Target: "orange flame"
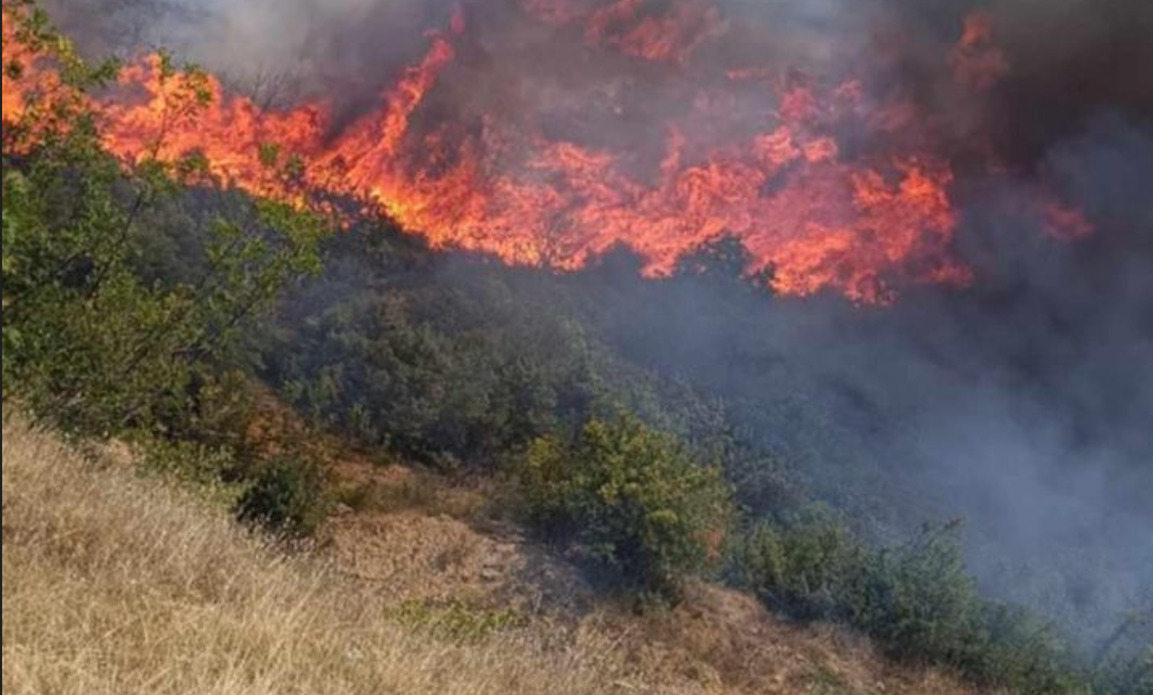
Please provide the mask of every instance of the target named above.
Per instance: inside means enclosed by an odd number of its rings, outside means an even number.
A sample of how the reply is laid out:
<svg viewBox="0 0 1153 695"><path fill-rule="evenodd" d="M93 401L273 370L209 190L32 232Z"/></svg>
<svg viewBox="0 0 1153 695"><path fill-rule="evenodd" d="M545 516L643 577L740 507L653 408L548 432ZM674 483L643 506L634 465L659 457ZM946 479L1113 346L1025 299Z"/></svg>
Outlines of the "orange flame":
<svg viewBox="0 0 1153 695"><path fill-rule="evenodd" d="M18 140L5 136L4 141L5 152L20 152L27 149L26 143L38 141L43 133L53 128L69 126L60 122L53 112L68 100L77 97L65 85L51 63L19 38L16 25L5 10L2 16L3 47L2 56L3 82L2 111L2 121L5 125L19 123L21 132Z"/></svg>
<svg viewBox="0 0 1153 695"><path fill-rule="evenodd" d="M264 111L245 97L229 94L209 75L203 83L211 102L198 111L188 107L191 75L166 75L154 56L122 71L117 88L92 100L105 148L130 164L152 156L168 161L197 152L207 159L209 172L223 183L263 196L305 204L311 191L362 200L368 210L386 214L407 230L424 235L435 248L451 247L492 253L509 263L576 269L610 248L624 243L642 256L648 275L667 274L687 251L724 234L738 237L753 256L750 272L771 269L772 287L781 294L805 296L830 287L859 302L884 303L893 299L892 278L964 286L971 272L949 253L957 221L947 192L954 177L949 162L921 146L847 159L836 135L847 125L886 137L915 126L919 118L912 104L869 100L860 82L852 79L832 89L789 81L769 69L729 70L729 85L763 89L775 108L767 110L763 132L729 145L708 148L686 136L675 121L666 125L665 153L652 176L637 175L637 156L546 137L540 130L509 138L494 115L463 134L451 124L413 126L423 103L455 58L454 41L465 29L459 12L446 32L431 34L429 52L381 97L381 107L332 136L328 106L317 102L286 111ZM721 25L717 11L695 0L674 4L665 14L646 14L638 0L619 0L595 12L569 1L518 0L526 13L553 24L581 21L588 50L607 50L680 69ZM1007 66L992 42L988 18L971 18L951 59L959 81L981 89ZM24 77L4 89L4 121L14 122L26 107L26 95L53 81L52 71L26 69ZM4 16L4 60L39 65L16 41ZM270 142L302 163L291 176L267 166ZM696 118L710 118L710 99L701 97L694 109ZM1077 226L1070 214L1054 213L1065 226Z"/></svg>
<svg viewBox="0 0 1153 695"><path fill-rule="evenodd" d="M614 47L625 55L656 62L686 63L696 47L718 28L720 23L719 12L701 1L691 0L674 4L666 14L657 16L640 16L645 0L616 0L616 2L592 13L585 28L585 41L591 46L604 45Z"/></svg>

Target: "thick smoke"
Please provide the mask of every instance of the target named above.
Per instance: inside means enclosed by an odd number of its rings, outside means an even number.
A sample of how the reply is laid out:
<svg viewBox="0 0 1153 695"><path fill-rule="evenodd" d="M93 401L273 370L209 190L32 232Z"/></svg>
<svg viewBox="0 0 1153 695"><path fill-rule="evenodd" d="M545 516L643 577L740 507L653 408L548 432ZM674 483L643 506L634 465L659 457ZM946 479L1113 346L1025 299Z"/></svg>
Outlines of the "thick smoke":
<svg viewBox="0 0 1153 695"><path fill-rule="evenodd" d="M1008 174L970 183L957 249L975 270L975 284L967 291L910 287L892 308L856 308L833 296L796 300L735 300L722 288L694 287L692 298L677 293L663 303L623 296L603 310L611 332L632 357L709 386L723 394L736 417L808 474L809 487L900 535L925 519L967 518L971 565L989 591L1033 606L1091 642L1104 637L1128 612L1153 610L1153 272L1153 207L1145 199L1153 173L1153 135L1146 125L1103 108L1077 135L1053 144L1033 167L1061 183L1100 225L1095 235L1072 243L1055 243L1020 205L1033 181Z"/></svg>
<svg viewBox="0 0 1153 695"><path fill-rule="evenodd" d="M200 65L266 105L283 106L302 99L321 98L348 101L347 109L372 107L382 87L392 81L400 69L426 46L421 30L445 24L447 4L415 0L257 0L242 2L223 0L51 0L46 3L55 21L90 54L131 57L143 49L162 47L173 51L183 60Z"/></svg>
<svg viewBox="0 0 1153 695"><path fill-rule="evenodd" d="M1080 629L1096 616L1152 607L1153 565L1153 357L1153 207L1141 199L1153 173L1153 136L1133 121L1106 111L1093 116L1078 135L1052 145L1035 166L1060 181L1101 226L1094 238L1059 246L1036 234L1035 221L1013 215L1017 191L1006 181L993 181L967 204L960 245L977 272L977 285L965 296L924 296L892 311L875 333L847 341L882 347L865 358L851 357L833 369L840 379L862 390L884 413L900 413L888 436L920 466L918 487L937 496L942 509L955 508L973 522L977 568L994 588L1052 611L1072 601L1067 620ZM1034 570L1059 566L1060 571L1024 579L1030 564Z"/></svg>
<svg viewBox="0 0 1153 695"><path fill-rule="evenodd" d="M144 47L166 45L272 106L308 99L324 99L349 116L379 106L380 93L427 48L426 31L447 27L452 11L462 7L470 27L456 72L446 75L439 99L466 113L502 106L508 114L520 110L548 117L575 136L598 137L637 144L685 100L660 70L628 72L602 52L580 51L579 27L539 21L553 15L532 8L568 8L585 12L611 3L607 0L252 0L46 0L55 18L91 52L127 55ZM1078 135L1103 106L1148 119L1153 115L1153 72L1142 68L1153 63L1153 4L1140 0L935 0L927 3L896 0L715 0L717 24L704 31L692 63L728 67L766 65L795 67L797 74L833 78L863 71L876 73L877 82L890 81L925 107L939 129L946 121L959 142L968 142L975 129L992 139L997 153L1016 165L1030 167L1040 162L1052 144ZM976 107L971 94L959 95L943 73L941 57L956 38L965 17L977 10L988 12L996 25L996 39L1012 67ZM642 16L671 15L672 0L645 0ZM763 118L763 104L748 105L748 119ZM735 117L726 130L740 126Z"/></svg>
<svg viewBox="0 0 1153 695"><path fill-rule="evenodd" d="M700 381L722 393L765 440L815 469L813 485L832 494L850 481L897 500L890 509L865 509L896 528L933 516L965 515L970 521L973 565L990 588L1024 601L1092 635L1127 610L1153 608L1153 245L1153 4L1145 0L937 0L923 3L894 0L722 0L714 32L724 39L700 42L693 61L794 65L798 76L836 74L863 66L904 89L935 121L958 151L957 207L963 217L956 250L975 270L975 284L966 291L908 288L895 307L860 309L832 297L762 303L735 316L705 288L692 304L660 313L637 299L604 309L611 333L633 356ZM128 52L134 46L164 43L274 103L326 97L350 113L377 105L380 91L424 50L423 30L447 26L452 5L443 0L103 0L55 0L49 4L67 29L92 51ZM535 112L565 136L609 146L642 146L683 96L660 68L619 71L620 57L590 55L553 38L566 29L528 18L520 2L464 2L470 29L459 50L458 72L447 74L428 108L478 114L496 109ZM945 80L940 56L955 41L964 17L977 8L989 10L1009 71L976 102L961 100ZM1041 232L1042 222L1025 202L1042 183L1082 208L1098 229L1089 237L1061 244ZM965 164L974 140L983 139L1005 164L997 173ZM740 102L726 128L742 127ZM670 3L650 1L653 13ZM597 4L573 0L557 7ZM698 124L704 136L717 124Z"/></svg>

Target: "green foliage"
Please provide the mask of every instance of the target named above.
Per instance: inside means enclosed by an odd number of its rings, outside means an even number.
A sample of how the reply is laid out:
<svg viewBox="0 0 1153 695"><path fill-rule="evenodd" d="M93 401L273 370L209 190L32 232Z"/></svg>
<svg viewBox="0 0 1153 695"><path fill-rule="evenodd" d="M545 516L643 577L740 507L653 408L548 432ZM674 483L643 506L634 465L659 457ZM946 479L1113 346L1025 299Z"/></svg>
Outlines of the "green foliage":
<svg viewBox="0 0 1153 695"><path fill-rule="evenodd" d="M562 421L581 421L602 397L594 365L601 360L575 325L536 321L532 315L507 316L498 311L500 286L476 286L473 298L435 287L432 280L411 287L378 289L343 285L334 281L317 286L297 304L303 315L294 316L295 307L290 306L283 340L264 347L267 375L295 405L319 422L349 434L368 445L383 446L414 459L445 465L491 461L554 429ZM473 304L486 295L493 302L488 311ZM347 268L334 269L332 275L351 274Z"/></svg>
<svg viewBox="0 0 1153 695"><path fill-rule="evenodd" d="M1096 681L1097 692L1112 695L1153 695L1153 647L1146 647L1145 651L1131 657L1127 660L1115 663L1106 668L1102 668Z"/></svg>
<svg viewBox="0 0 1153 695"><path fill-rule="evenodd" d="M189 277L165 284L147 280L140 272L158 234L148 223L163 217L183 191L179 179L190 171L187 162L162 161L155 156L162 144L156 142L152 156L128 172L103 151L82 97L84 90L110 77L105 69L87 70L66 41L52 34L40 13L24 13L19 32L65 65L66 89L56 90L49 107L54 118L37 118L26 128L6 124L3 166L3 379L5 396L18 395L34 413L72 431L105 436L128 429L190 432L199 426L188 418L205 414L203 398L213 395L220 365L229 360L243 325L271 306L286 284L319 268L317 245L324 222L273 203L248 201L226 214L202 219L196 232L203 250L201 264ZM181 81L166 105L173 120L194 118L209 96L203 74L193 70L178 73L165 58L161 78ZM28 114L40 113L34 104Z"/></svg>
<svg viewBox="0 0 1153 695"><path fill-rule="evenodd" d="M521 451L536 437L574 431L589 418L609 416L618 402L657 428L676 432L717 458L743 455L735 445L713 446L724 435L722 406L703 398L685 383L663 379L623 359L582 323L573 296L554 278L532 271L499 267L476 258L460 259L432 254L410 236L381 224L365 224L327 241L325 274L288 298L261 346L262 376L302 412L322 426L411 459L446 467L488 468Z"/></svg>
<svg viewBox="0 0 1153 695"><path fill-rule="evenodd" d="M317 529L328 513L329 503L324 492L327 486L323 471L315 462L303 458L281 455L272 458L261 466L250 485L240 497L234 510L241 521L258 524L289 537L302 537L310 535Z"/></svg>
<svg viewBox="0 0 1153 695"><path fill-rule="evenodd" d="M242 465L233 450L225 446L212 446L193 441L167 440L154 437L147 437L138 443L140 455L139 470L146 475L156 475L185 484L197 494L210 503L230 508L236 504L243 489L239 475Z"/></svg>
<svg viewBox="0 0 1153 695"><path fill-rule="evenodd" d="M622 580L659 595L673 596L684 574L699 571L715 560L731 519L731 502L719 468L698 465L674 437L653 431L631 416L620 416L614 423L592 419L571 442L548 436L534 441L517 470L523 486L524 502L532 521L549 536L572 543L588 556L616 572Z"/></svg>
<svg viewBox="0 0 1153 695"><path fill-rule="evenodd" d="M771 606L797 618L840 620L871 636L894 657L950 668L981 684L1007 687L1024 694L1088 693L1080 675L1070 667L1071 657L1047 627L1038 623L1025 611L997 604L981 596L965 570L961 551L953 532L958 524L925 528L919 536L897 547L871 550L852 537L840 523L825 513L813 512L783 524L761 524L747 535L738 554L738 572L749 586Z"/></svg>
<svg viewBox="0 0 1153 695"><path fill-rule="evenodd" d="M407 600L401 603L394 615L395 619L404 625L428 630L439 636L455 640L475 642L483 640L495 633L523 627L528 623L527 617L514 609L491 609L472 605L458 598L450 598L442 601L430 602L415 600Z"/></svg>
<svg viewBox="0 0 1153 695"><path fill-rule="evenodd" d="M1153 695L1153 609L1132 613L1124 619L1099 649L1097 654L1094 683L1096 693L1104 695Z"/></svg>
<svg viewBox="0 0 1153 695"><path fill-rule="evenodd" d="M130 170L103 151L84 93L115 76L114 63L90 69L33 5L4 3L18 40L53 59L63 83L49 90L28 89L28 109L14 122L5 121L3 159L3 386L5 399L16 396L31 413L77 435L124 435L141 442L143 470L164 473L229 498L252 464L242 442L249 411L246 366L238 348L256 319L272 307L287 285L320 270L319 241L327 226L325 220L278 203L256 201L210 188L189 189L192 179L203 180L205 160L195 153L174 162L159 158L163 141L152 143L151 152ZM302 468L278 462L262 471L241 507L244 513L269 518L299 534L316 526L320 504L311 500L313 476ZM162 53L159 79L171 82L163 118L170 123L195 118L211 96L205 73L177 66ZM22 79L26 68L15 59L4 66L6 79Z"/></svg>
<svg viewBox="0 0 1153 695"><path fill-rule="evenodd" d="M966 574L960 549L945 527L941 529L927 528L922 535L907 544L863 556L858 564L852 567L845 593L849 621L863 627L893 651L913 658L962 664L967 640L976 634L981 618L982 602L978 599L972 579Z"/></svg>
<svg viewBox="0 0 1153 695"><path fill-rule="evenodd" d="M742 541L736 566L743 583L753 588L765 602L775 609L800 619L817 619L832 618L837 615L845 581L853 568L861 562L862 549L850 536L844 526L821 509L806 509L788 525L765 523L756 526Z"/></svg>

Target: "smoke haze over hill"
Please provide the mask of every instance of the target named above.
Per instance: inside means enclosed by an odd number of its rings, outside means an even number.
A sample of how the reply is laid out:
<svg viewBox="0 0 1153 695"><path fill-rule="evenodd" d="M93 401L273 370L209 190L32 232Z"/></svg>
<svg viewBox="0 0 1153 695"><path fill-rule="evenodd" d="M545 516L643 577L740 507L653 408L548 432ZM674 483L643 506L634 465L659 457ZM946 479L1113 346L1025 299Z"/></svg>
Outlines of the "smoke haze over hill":
<svg viewBox="0 0 1153 695"><path fill-rule="evenodd" d="M667 154L665 120L675 120L701 149L762 126L763 103L736 86L716 110L693 111L711 95L715 75L773 65L773 79L825 88L859 72L878 102L899 102L914 125L879 129L838 122L831 129L840 154L855 161L880 150L929 151L949 162L950 232L906 264L882 264L884 306L862 306L841 296L870 299L872 275L858 288L844 258L830 264L834 280L784 298L735 296L709 282L650 291L631 277L646 262L626 263L629 280L596 260L607 248L593 245L587 279L604 300L588 314L629 358L678 376L724 397L735 418L802 469L812 489L891 528L906 528L930 516L969 518L973 566L992 591L1029 603L1094 638L1126 612L1153 607L1153 255L1153 46L1153 4L1139 0L1016 0L911 2L835 0L601 3L577 0L460 3L466 27L455 44L456 57L414 116L421 137L438 132L430 124L450 121L454 138L488 144L493 113L505 119L502 133L537 132L558 140L629 154L628 176L651 177ZM108 2L53 1L55 16L88 50L131 53L135 46L166 43L280 108L316 98L333 103L332 136L373 108L406 67L419 63L433 32L451 26L454 3L416 0ZM974 11L986 12L995 38L956 43ZM667 20L677 29L669 42L643 43L631 33ZM598 34L588 28L595 10L611 5L632 8ZM1062 201L1056 234L1041 195ZM795 258L770 248L767 273ZM781 177L769 177L757 195L773 195ZM820 158L789 163L785 178ZM765 243L752 221L751 244ZM513 175L536 171L517 163Z"/></svg>

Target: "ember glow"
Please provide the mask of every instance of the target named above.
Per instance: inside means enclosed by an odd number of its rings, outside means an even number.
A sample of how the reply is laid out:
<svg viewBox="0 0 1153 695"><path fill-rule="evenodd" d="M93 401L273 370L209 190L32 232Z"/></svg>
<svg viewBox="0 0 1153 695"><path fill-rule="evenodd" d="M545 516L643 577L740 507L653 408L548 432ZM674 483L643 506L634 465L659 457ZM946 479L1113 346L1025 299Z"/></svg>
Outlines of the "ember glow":
<svg viewBox="0 0 1153 695"><path fill-rule="evenodd" d="M491 253L508 263L576 270L615 246L626 245L643 257L647 275L668 274L683 255L720 236L737 237L751 254L750 274L765 271L778 294L802 296L830 288L859 303L892 301L895 285L919 282L964 286L972 272L950 252L959 217L950 193L956 175L935 121L902 92L863 75L814 76L785 65L728 65L696 61L701 51L724 40L729 26L719 11L702 0L657 4L631 0L595 3L572 0L518 0L522 21L542 25L576 42L587 56L608 56L624 77L654 73L682 102L663 120L645 123L646 138L661 143L657 153L563 136L545 113L485 113L456 117L428 106L441 81L459 66L460 44L469 41L469 18L459 9L428 37L425 56L400 73L374 109L338 124L332 105L318 100L286 111L264 110L244 95L230 94L210 75L202 81L211 102L201 108L191 108L191 75L165 74L156 55L123 68L117 86L91 98L105 148L130 164L153 156L168 161L199 153L216 181L260 195L308 206L318 195L359 201L365 213L386 215L436 248L456 248ZM976 13L957 28L957 41L939 57L957 92L977 97L1010 69L988 16ZM12 124L24 116L29 97L57 78L15 40L5 15L4 62L26 65L21 77L4 82L4 121ZM1046 223L1057 237L1077 237L1091 228L1081 213L1046 202ZM624 111L620 88L606 89L589 108L611 114Z"/></svg>

